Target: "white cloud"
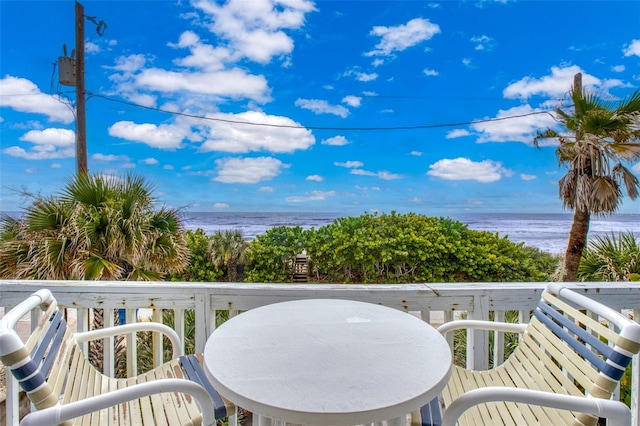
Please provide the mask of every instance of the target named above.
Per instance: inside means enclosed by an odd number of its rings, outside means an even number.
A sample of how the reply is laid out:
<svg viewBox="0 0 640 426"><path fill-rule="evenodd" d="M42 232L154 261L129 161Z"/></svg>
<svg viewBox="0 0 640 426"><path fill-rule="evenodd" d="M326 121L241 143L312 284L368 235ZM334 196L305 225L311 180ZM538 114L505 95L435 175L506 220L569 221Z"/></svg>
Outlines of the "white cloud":
<svg viewBox="0 0 640 426"><path fill-rule="evenodd" d="M625 45L623 52L625 56L640 56L640 40L638 39L633 39L629 45Z"/></svg>
<svg viewBox="0 0 640 426"><path fill-rule="evenodd" d="M357 96L349 95L350 96L345 96L342 100L342 102L347 104L352 107L360 107L361 105L362 98Z"/></svg>
<svg viewBox="0 0 640 426"><path fill-rule="evenodd" d="M430 39L435 35L441 32L439 26L430 22L429 20L421 18L416 18L409 21L405 24L392 27L376 26L371 30L370 35L380 37L380 42L375 46L375 50L365 53L366 56L386 56L391 54L396 51L402 51L410 47Z"/></svg>
<svg viewBox="0 0 640 426"><path fill-rule="evenodd" d="M299 202L320 201L324 201L328 197L336 196L338 192L334 191L312 191L307 193L309 195L303 196L292 196L285 199L288 202Z"/></svg>
<svg viewBox="0 0 640 426"><path fill-rule="evenodd" d="M179 66L191 68L199 68L211 71L219 71L225 69L225 64L232 60L231 56L232 52L225 47L215 47L207 44L201 43L198 35L191 31L186 31L181 34L178 44L169 43L168 46L176 48L189 48L191 55L183 58L179 58L173 61Z"/></svg>
<svg viewBox="0 0 640 426"><path fill-rule="evenodd" d="M316 10L312 2L304 0L294 0L280 1L277 5L268 0L253 0L250 8L243 0L231 0L222 5L210 0L199 0L193 2L194 6L210 16L211 23L208 27L210 31L226 41L238 59L245 58L261 63L268 63L272 57L289 54L293 49L294 42L283 30L294 30L304 26L306 14Z"/></svg>
<svg viewBox="0 0 640 426"><path fill-rule="evenodd" d="M522 180L529 181L537 179L537 177L536 175L526 174L520 174L520 177Z"/></svg>
<svg viewBox="0 0 640 426"><path fill-rule="evenodd" d="M475 45L475 50L492 50L495 46L495 40L492 38L485 35L471 37L470 41Z"/></svg>
<svg viewBox="0 0 640 426"><path fill-rule="evenodd" d="M153 158L150 157L142 160L143 163L149 165L155 165L159 164L159 161L157 159Z"/></svg>
<svg viewBox="0 0 640 426"><path fill-rule="evenodd" d="M90 54L93 53L97 53L101 51L100 46L90 41L86 41L88 42L85 42L85 52Z"/></svg>
<svg viewBox="0 0 640 426"><path fill-rule="evenodd" d="M310 99L298 99L295 101L295 105L301 108L310 110L317 114L331 114L339 116L343 118L347 117L349 114L349 110L341 105L330 105L326 100Z"/></svg>
<svg viewBox="0 0 640 426"><path fill-rule="evenodd" d="M230 206L230 205L226 203L217 202L213 204L213 208L217 210L224 210L229 208Z"/></svg>
<svg viewBox="0 0 640 426"><path fill-rule="evenodd" d="M58 163L52 163L50 167L54 169L61 169L62 167L62 165Z"/></svg>
<svg viewBox="0 0 640 426"><path fill-rule="evenodd" d="M117 71L108 78L115 83L115 89L110 94L117 95L137 104L148 107L156 107L157 96L139 92L140 88L135 82L136 76L144 69L147 62L153 61L153 57L140 54L134 54L126 56L120 56L115 59L115 65L111 66L104 66L104 68Z"/></svg>
<svg viewBox="0 0 640 426"><path fill-rule="evenodd" d="M311 175L307 176L305 180L310 181L320 182L324 181L324 178L322 176L315 174L313 175Z"/></svg>
<svg viewBox="0 0 640 426"><path fill-rule="evenodd" d="M260 111L249 111L237 114L225 114L221 113L211 114L206 116L216 120L208 121L204 125L206 129L206 139L199 149L203 152L216 151L238 153L243 153L261 151L266 151L278 153L289 153L299 150L305 150L315 144L315 138L309 130L302 127L296 122L286 117L272 115L268 115ZM263 125L230 124L224 121L234 121L254 123Z"/></svg>
<svg viewBox="0 0 640 426"><path fill-rule="evenodd" d="M275 191L277 190L273 187L267 186L263 186L258 189L258 192L273 193L277 192Z"/></svg>
<svg viewBox="0 0 640 426"><path fill-rule="evenodd" d="M626 68L624 65L614 65L616 66L612 66L611 69L614 72L624 72Z"/></svg>
<svg viewBox="0 0 640 426"><path fill-rule="evenodd" d="M344 136L338 135L340 136L337 136L322 140L321 144L325 145L338 146L342 146L346 145L350 143Z"/></svg>
<svg viewBox="0 0 640 426"><path fill-rule="evenodd" d="M439 74L439 72L433 69L424 69L423 71L426 76L438 76Z"/></svg>
<svg viewBox="0 0 640 426"><path fill-rule="evenodd" d="M556 128L558 124L551 115L546 113L536 114L531 114L543 110L537 109L533 109L527 104L504 110L498 110L497 119L522 115L522 117L493 121L489 121L471 124L471 128L479 134L477 142L481 143L486 142L522 142L531 145L538 130L549 128Z"/></svg>
<svg viewBox="0 0 640 426"><path fill-rule="evenodd" d="M471 64L472 62L470 58L463 58L462 61L463 65L467 67L471 67Z"/></svg>
<svg viewBox="0 0 640 426"><path fill-rule="evenodd" d="M470 132L465 129L456 129L449 131L446 135L446 139L451 139L463 137L471 135L470 134Z"/></svg>
<svg viewBox="0 0 640 426"><path fill-rule="evenodd" d="M377 172L377 176L381 179L386 180L393 180L400 179L403 177L402 175L389 172L389 171L384 170L382 171Z"/></svg>
<svg viewBox="0 0 640 426"><path fill-rule="evenodd" d="M423 155L423 153L419 151L415 151L415 150L410 152L410 155L419 157Z"/></svg>
<svg viewBox="0 0 640 426"><path fill-rule="evenodd" d="M490 160L486 160L479 162L475 162L467 158L460 157L453 159L442 159L431 165L427 175L437 177L446 180L471 180L486 183L498 181L504 176L511 176L513 172L502 167L501 163Z"/></svg>
<svg viewBox="0 0 640 426"><path fill-rule="evenodd" d="M115 155L111 154L107 155L99 153L94 153L91 158L98 161L103 161L107 162L116 161L120 161L127 162L131 160L125 155Z"/></svg>
<svg viewBox="0 0 640 426"><path fill-rule="evenodd" d="M217 169L218 175L211 180L224 183L241 183L252 184L266 180L270 180L279 175L282 168L290 167L277 159L270 157L260 157L256 158L234 158L220 159L216 160Z"/></svg>
<svg viewBox="0 0 640 426"><path fill-rule="evenodd" d="M574 77L577 73L582 73L582 77L583 87L588 90L607 90L613 87L626 87L624 83L617 79L601 80L585 72L579 67L574 65L565 67L551 67L551 74L537 79L530 77L526 77L510 85L504 89L503 94L507 99L527 99L531 97L540 95L558 99L562 98L569 90L572 86Z"/></svg>
<svg viewBox="0 0 640 426"><path fill-rule="evenodd" d="M113 124L108 130L109 135L132 141L141 142L155 148L172 150L181 147L182 140L187 137L189 132L177 126L169 124L164 124L158 125L147 123L141 124L137 124L130 121L121 121Z"/></svg>
<svg viewBox="0 0 640 426"><path fill-rule="evenodd" d="M73 122L75 118L73 113L68 107L59 97L42 93L34 83L27 79L7 75L0 80L0 107L8 107L20 112L42 114L48 116L49 121L54 122L61 122L67 124Z"/></svg>
<svg viewBox="0 0 640 426"><path fill-rule="evenodd" d="M55 128L49 128L42 130L31 130L19 138L22 141L29 142L33 144L28 150L18 146L13 146L3 149L2 152L10 156L33 160L52 159L69 158L75 156L75 134L72 130Z"/></svg>
<svg viewBox="0 0 640 426"><path fill-rule="evenodd" d="M392 180L401 179L402 175L392 173L388 171L380 171L376 172L359 169L352 169L349 173L356 175L368 176L377 177L384 180Z"/></svg>
<svg viewBox="0 0 640 426"><path fill-rule="evenodd" d="M136 164L134 163L128 162L130 163L125 163L120 166L122 168L131 169L136 168Z"/></svg>
<svg viewBox="0 0 640 426"><path fill-rule="evenodd" d="M163 166L163 169L166 170L173 170L175 169L173 165L167 164Z"/></svg>
<svg viewBox="0 0 640 426"><path fill-rule="evenodd" d="M261 75L250 75L245 71L238 68L209 72L178 72L155 68L150 68L144 70L135 76L136 85L150 90L168 93L183 92L228 97L235 99L248 98L261 103L270 100L270 92L265 77Z"/></svg>
<svg viewBox="0 0 640 426"><path fill-rule="evenodd" d="M66 147L74 145L75 141L75 135L74 131L68 129L54 128L48 128L43 130L31 130L19 138L21 140L30 142L41 145L52 145L58 147Z"/></svg>
<svg viewBox="0 0 640 426"><path fill-rule="evenodd" d="M105 66L105 68L115 70L127 75L136 73L144 69L145 65L149 58L144 55L140 54L134 54L126 56L120 56L115 59L115 66ZM116 80L124 77L116 75L109 78L114 79Z"/></svg>
<svg viewBox="0 0 640 426"><path fill-rule="evenodd" d="M348 161L346 162L334 162L335 167L336 166L350 168L358 168L363 166L363 163L359 161Z"/></svg>
<svg viewBox="0 0 640 426"><path fill-rule="evenodd" d="M352 70L347 71L343 74L348 77L354 76L357 80L361 82L367 82L376 80L378 78L378 74L376 73L366 73L358 71Z"/></svg>

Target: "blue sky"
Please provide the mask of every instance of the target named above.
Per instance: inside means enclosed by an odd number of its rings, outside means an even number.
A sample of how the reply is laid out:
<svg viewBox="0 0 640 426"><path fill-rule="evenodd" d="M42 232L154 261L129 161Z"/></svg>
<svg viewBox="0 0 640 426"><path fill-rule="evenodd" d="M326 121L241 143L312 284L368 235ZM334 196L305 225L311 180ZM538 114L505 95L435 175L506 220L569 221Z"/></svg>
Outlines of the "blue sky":
<svg viewBox="0 0 640 426"><path fill-rule="evenodd" d="M582 72L584 86L611 100L622 99L640 87L640 1L316 1L299 0L85 1L85 14L108 25L100 36L92 20L85 20L88 164L91 173L116 174L135 173L148 177L161 204L198 211L317 211L358 214L368 211L395 211L442 215L477 212L562 212L556 183L565 171L559 168L553 146L532 147L534 131L557 125L547 110L570 103L566 97L575 73ZM75 88L58 84L57 58L75 46L73 1L0 1L0 211L14 211L25 205L21 190L50 195L60 190L76 171L72 105ZM625 199L621 212L639 213L640 201ZM628 166L640 177L640 163Z"/></svg>

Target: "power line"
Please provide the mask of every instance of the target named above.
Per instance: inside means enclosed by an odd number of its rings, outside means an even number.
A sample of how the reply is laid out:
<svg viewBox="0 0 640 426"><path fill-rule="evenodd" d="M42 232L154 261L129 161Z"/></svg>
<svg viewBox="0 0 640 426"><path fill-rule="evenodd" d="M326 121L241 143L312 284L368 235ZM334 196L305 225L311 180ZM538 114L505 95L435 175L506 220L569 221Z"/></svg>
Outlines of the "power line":
<svg viewBox="0 0 640 426"><path fill-rule="evenodd" d="M112 98L101 94L97 94L88 92L89 96L100 98L108 101L158 112L198 119L225 123L265 127L298 129L321 130L350 131L386 131L427 129L453 127L484 123L502 121L536 115L547 114L554 118L551 110L538 111L517 115L479 120L460 122L423 125L400 126L378 127L335 127L294 125L263 123L218 118L167 110L160 108L147 106L128 101Z"/></svg>

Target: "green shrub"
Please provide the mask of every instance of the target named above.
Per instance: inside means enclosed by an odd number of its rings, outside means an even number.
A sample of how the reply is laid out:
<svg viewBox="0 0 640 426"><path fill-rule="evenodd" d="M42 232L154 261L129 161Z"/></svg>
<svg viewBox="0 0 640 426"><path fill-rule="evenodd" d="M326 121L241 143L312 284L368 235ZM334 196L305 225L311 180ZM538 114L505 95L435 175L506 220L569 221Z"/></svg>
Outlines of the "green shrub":
<svg viewBox="0 0 640 426"><path fill-rule="evenodd" d="M357 217L337 218L333 223L309 232L304 245L310 260L312 278L319 282L370 283L455 282L547 281L557 262L551 255L510 241L506 238L489 232L470 230L465 224L446 218L437 218L411 213L404 215L393 213L379 215L367 214Z"/></svg>
<svg viewBox="0 0 640 426"><path fill-rule="evenodd" d="M305 231L299 226L294 227L280 226L271 229L250 242L248 252L249 259L244 271L245 275L244 281L249 282L272 283L292 282L293 266L296 255L301 253L305 247L305 242L309 233L314 231Z"/></svg>
<svg viewBox="0 0 640 426"><path fill-rule="evenodd" d="M189 230L185 232L185 238L187 247L190 253L187 266L181 272L172 274L167 278L172 281L209 282L217 282L224 274L224 266L217 267L212 261L211 248L211 237L206 235L202 229L200 227L194 231Z"/></svg>

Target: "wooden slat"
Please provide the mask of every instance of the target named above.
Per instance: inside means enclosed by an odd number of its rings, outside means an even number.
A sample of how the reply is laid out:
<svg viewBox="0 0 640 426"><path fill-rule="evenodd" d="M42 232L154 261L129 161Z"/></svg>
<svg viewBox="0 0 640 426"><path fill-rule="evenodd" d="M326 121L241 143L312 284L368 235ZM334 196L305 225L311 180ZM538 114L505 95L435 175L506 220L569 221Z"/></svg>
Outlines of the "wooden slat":
<svg viewBox="0 0 640 426"><path fill-rule="evenodd" d="M143 424L155 424L151 397L147 396L138 400L140 406L142 421ZM136 383L143 383L147 381L147 374L142 374L135 378Z"/></svg>

